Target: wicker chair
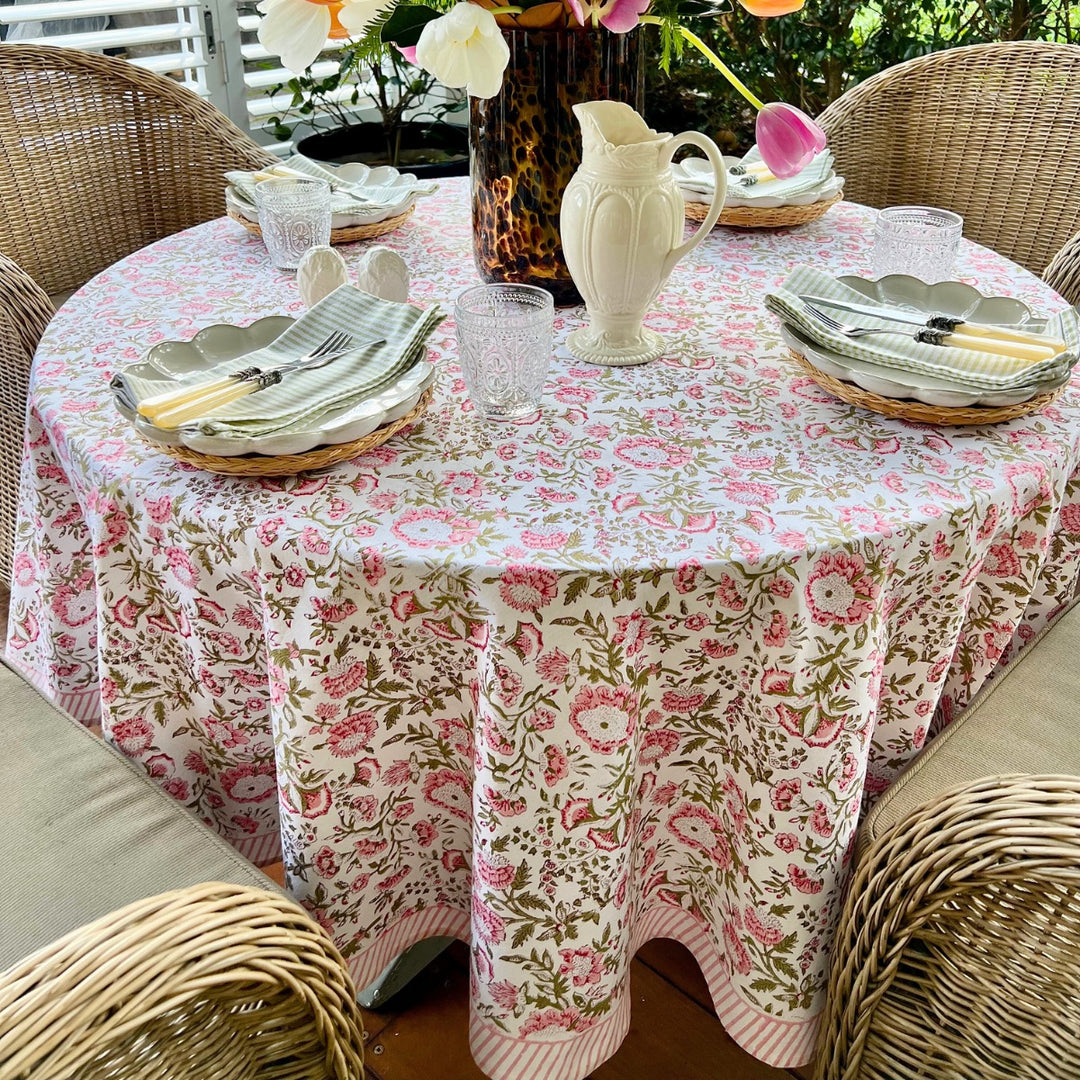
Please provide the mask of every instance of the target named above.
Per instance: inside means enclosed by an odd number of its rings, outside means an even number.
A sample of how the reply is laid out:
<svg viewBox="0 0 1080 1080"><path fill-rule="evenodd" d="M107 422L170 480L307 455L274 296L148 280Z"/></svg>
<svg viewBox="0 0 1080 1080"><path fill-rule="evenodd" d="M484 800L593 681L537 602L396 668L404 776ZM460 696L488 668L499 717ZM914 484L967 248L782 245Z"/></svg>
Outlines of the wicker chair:
<svg viewBox="0 0 1080 1080"><path fill-rule="evenodd" d="M276 160L205 101L168 78L141 69L124 60L56 47L4 44L0 56L0 251L17 261L50 295L72 291L116 260L160 238L224 214L224 171L258 166Z"/></svg>
<svg viewBox="0 0 1080 1080"><path fill-rule="evenodd" d="M32 278L10 259L0 254L0 574L5 588L11 577L14 530L31 362L39 339L53 313L48 297Z"/></svg>
<svg viewBox="0 0 1080 1080"><path fill-rule="evenodd" d="M1043 275L1045 281L1072 304L1080 306L1080 231L1061 248Z"/></svg>
<svg viewBox="0 0 1080 1080"><path fill-rule="evenodd" d="M1080 66L1080 47L1029 41L964 47L923 56L895 66L852 88L826 109L819 118L845 181L845 197L875 207L910 203L942 206L965 216L965 236L1002 253L1039 275L1080 225Z"/></svg>
<svg viewBox="0 0 1080 1080"><path fill-rule="evenodd" d="M0 975L0 1080L261 1080L363 1080L362 1028L353 986L339 954L323 930L292 901L274 892L213 882L176 890L133 903L70 933Z"/></svg>
<svg viewBox="0 0 1080 1080"><path fill-rule="evenodd" d="M45 699L6 664L0 662L0 727L5 735L0 774L5 810L0 846L0 1080L361 1080L363 1033L353 985L342 959L320 926L258 870L131 762Z"/></svg>
<svg viewBox="0 0 1080 1080"><path fill-rule="evenodd" d="M873 809L860 829L857 859L836 942L817 1065L817 1080L1073 1080L1080 1075L1080 736L1075 721L1080 682L1075 660L1080 634L1080 607L1073 607L972 701L964 713L919 756Z"/></svg>

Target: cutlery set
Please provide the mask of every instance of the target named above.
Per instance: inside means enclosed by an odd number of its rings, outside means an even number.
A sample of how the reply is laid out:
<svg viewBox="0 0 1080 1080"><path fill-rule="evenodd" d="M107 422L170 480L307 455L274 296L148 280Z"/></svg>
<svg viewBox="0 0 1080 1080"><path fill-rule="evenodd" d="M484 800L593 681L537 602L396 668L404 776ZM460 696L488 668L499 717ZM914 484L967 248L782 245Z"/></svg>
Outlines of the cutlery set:
<svg viewBox="0 0 1080 1080"><path fill-rule="evenodd" d="M267 369L251 366L219 378L181 387L138 402L137 411L158 428L170 430L208 415L225 406L244 397L280 383L285 375L320 368L346 354L374 345L383 343L384 339L371 339L360 343L354 342L353 335L343 331L335 331L308 353L289 362Z"/></svg>
<svg viewBox="0 0 1080 1080"><path fill-rule="evenodd" d="M960 318L938 315L928 317L894 308L884 308L802 294L806 313L828 329L847 337L854 338L878 334L897 334L925 344L957 347L1034 362L1050 359L1066 350L1066 343L1060 339L1004 327L965 322ZM821 310L821 306L856 314L871 316L882 321L918 327L914 333L877 327L850 326Z"/></svg>

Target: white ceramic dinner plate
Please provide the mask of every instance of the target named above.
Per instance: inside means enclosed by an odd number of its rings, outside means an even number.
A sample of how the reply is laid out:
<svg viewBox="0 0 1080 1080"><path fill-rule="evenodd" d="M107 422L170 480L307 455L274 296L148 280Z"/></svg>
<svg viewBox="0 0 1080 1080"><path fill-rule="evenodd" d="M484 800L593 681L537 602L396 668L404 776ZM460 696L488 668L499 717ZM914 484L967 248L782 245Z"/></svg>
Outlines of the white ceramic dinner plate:
<svg viewBox="0 0 1080 1080"><path fill-rule="evenodd" d="M839 354L810 339L797 327L781 322L781 332L784 342L826 374L883 397L918 401L939 407L1004 406L1026 401L1037 394L1050 391L1070 380L1071 370L1057 380L1002 390L986 390L961 384L949 379L877 365L865 360ZM924 315L947 314L977 322L1018 327L1038 333L1045 329L1047 320L1033 314L1023 302L1007 297L987 297L963 282L947 281L929 285L908 275L890 275L876 281L852 276L841 276L837 280L872 300Z"/></svg>
<svg viewBox="0 0 1080 1080"><path fill-rule="evenodd" d="M344 184L349 184L361 191L366 187L379 188L402 188L402 197L392 205L346 213L332 215L331 228L336 229L366 224L373 224L401 214L416 200L412 189L417 182L415 175L401 172L390 166L378 166L373 168L361 162L346 163L339 165L319 162L321 166L335 173ZM257 223L257 215L253 207L238 196L230 184L225 189L226 206L250 221Z"/></svg>
<svg viewBox="0 0 1080 1080"><path fill-rule="evenodd" d="M171 432L159 429L133 411L113 390L117 408L148 440L168 445L182 445L201 453L219 456L254 454L271 456L299 454L318 447L354 441L408 413L435 377L435 367L423 359L373 395L347 408L331 408L284 431L248 439L204 435L184 427ZM143 361L126 369L137 375L155 379L168 378L177 380L266 346L295 321L289 316L268 316L244 327L221 323L204 328L188 341L164 341L151 348Z"/></svg>

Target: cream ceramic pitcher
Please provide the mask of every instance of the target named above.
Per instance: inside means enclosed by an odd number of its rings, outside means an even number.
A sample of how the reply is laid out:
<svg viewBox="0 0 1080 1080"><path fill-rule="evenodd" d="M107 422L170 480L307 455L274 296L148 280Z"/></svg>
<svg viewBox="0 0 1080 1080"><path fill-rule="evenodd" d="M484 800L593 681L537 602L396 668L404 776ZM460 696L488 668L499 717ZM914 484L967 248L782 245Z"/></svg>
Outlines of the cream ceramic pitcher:
<svg viewBox="0 0 1080 1080"><path fill-rule="evenodd" d="M717 146L705 135L690 131L674 136L652 130L632 107L620 102L592 101L572 106L582 130L583 161L565 189L560 216L561 243L568 269L585 303L590 324L569 334L566 345L577 359L602 365L623 366L648 362L663 354L662 337L641 325L646 313L678 261L706 237L722 211L726 188L726 168ZM704 149L716 176L716 197L703 223L684 243L684 201L669 167L675 150L686 143Z"/></svg>

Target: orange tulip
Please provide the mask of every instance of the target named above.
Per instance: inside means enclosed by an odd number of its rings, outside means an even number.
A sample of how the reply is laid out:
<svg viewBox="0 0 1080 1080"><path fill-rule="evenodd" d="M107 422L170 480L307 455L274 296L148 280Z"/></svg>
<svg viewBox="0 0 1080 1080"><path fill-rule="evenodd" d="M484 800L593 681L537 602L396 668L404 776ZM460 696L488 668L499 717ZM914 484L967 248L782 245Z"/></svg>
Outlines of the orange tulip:
<svg viewBox="0 0 1080 1080"><path fill-rule="evenodd" d="M554 2L538 4L528 9L516 18L518 26L527 29L536 29L559 28L567 25L567 14L562 0L554 0Z"/></svg>
<svg viewBox="0 0 1080 1080"><path fill-rule="evenodd" d="M495 16L497 23L504 28L540 29L561 28L576 24L569 14L569 6L562 0L551 0L526 9L523 13L513 14L506 13ZM511 5L512 0L471 0L490 11Z"/></svg>
<svg viewBox="0 0 1080 1080"><path fill-rule="evenodd" d="M738 0L739 4L751 14L760 17L776 17L792 13L801 10L805 4L805 0Z"/></svg>
<svg viewBox="0 0 1080 1080"><path fill-rule="evenodd" d="M345 28L341 23L339 17L340 12L345 5L340 2L332 2L327 4L331 15L331 28L328 35L329 39L346 39L350 37L350 31ZM312 2L325 2L325 0L312 0Z"/></svg>

